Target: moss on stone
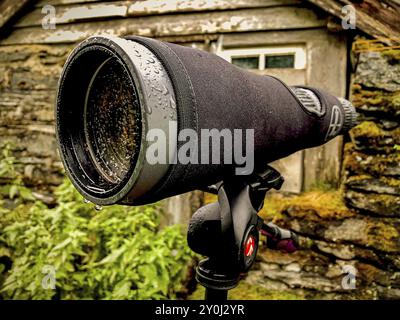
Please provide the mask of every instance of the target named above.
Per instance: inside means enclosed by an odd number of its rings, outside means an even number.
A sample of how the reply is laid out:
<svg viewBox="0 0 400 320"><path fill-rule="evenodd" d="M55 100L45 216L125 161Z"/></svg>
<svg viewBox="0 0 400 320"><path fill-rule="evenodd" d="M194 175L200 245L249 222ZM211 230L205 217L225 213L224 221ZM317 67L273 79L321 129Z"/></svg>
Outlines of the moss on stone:
<svg viewBox="0 0 400 320"><path fill-rule="evenodd" d="M354 149L354 144L350 143L347 143L344 148L343 166L345 170L349 171L352 173L359 173L364 172L364 167L360 165L359 160L358 162L359 156L358 158L356 152Z"/></svg>
<svg viewBox="0 0 400 320"><path fill-rule="evenodd" d="M394 208L398 204L400 200L398 196L383 194L373 194L374 201L380 203L386 207L390 208L390 207Z"/></svg>
<svg viewBox="0 0 400 320"><path fill-rule="evenodd" d="M392 154L387 157L377 157L374 162L371 162L369 168L371 173L374 174L378 175L385 174L385 170L389 167L387 166L395 165L400 163L400 153L396 154Z"/></svg>
<svg viewBox="0 0 400 320"><path fill-rule="evenodd" d="M360 137L360 136L373 138L378 137L378 138L384 136L383 130L379 128L379 127L375 122L369 121L365 121L355 127L351 130L353 136L356 137Z"/></svg>
<svg viewBox="0 0 400 320"><path fill-rule="evenodd" d="M264 205L260 212L259 211L259 216L268 221L275 221L279 220L283 218L282 213L282 212L284 208L285 200L283 196L277 193L276 193L268 195L265 199L264 204Z"/></svg>
<svg viewBox="0 0 400 320"><path fill-rule="evenodd" d="M325 190L316 190L308 192L295 196L285 196L280 193L275 193L267 194L264 203L264 207L259 211L259 216L268 221L279 221L284 218L284 215L287 210L291 210L296 212L296 216L300 214L309 215L313 214L318 216L318 218L334 218L352 216L354 213L345 206L342 194L340 190L331 190L327 191ZM205 199L205 204L217 201L217 195L206 194Z"/></svg>
<svg viewBox="0 0 400 320"><path fill-rule="evenodd" d="M282 222L287 214L298 217L307 217L308 220L333 219L341 219L354 216L354 212L346 206L343 200L342 190L315 190L294 196L286 196L280 193L275 193L267 194L264 203L264 207L260 210L259 215L262 218L267 221L272 221L278 223ZM205 204L217 201L217 196L210 194L206 194L205 199Z"/></svg>
<svg viewBox="0 0 400 320"><path fill-rule="evenodd" d="M375 215L393 217L400 217L400 197L395 195L383 194L359 192L351 190L348 190L346 193L345 198L348 205L357 209L361 210L362 213L371 213Z"/></svg>
<svg viewBox="0 0 400 320"><path fill-rule="evenodd" d="M395 226L390 223L386 221L381 221L371 220L367 225L367 240L365 245L376 248L383 251L388 252L400 252L399 236L400 238L399 230Z"/></svg>
<svg viewBox="0 0 400 320"><path fill-rule="evenodd" d="M374 178L370 175L366 174L360 174L362 175L357 175L349 177L347 180L347 182L354 182L356 181L369 180Z"/></svg>
<svg viewBox="0 0 400 320"><path fill-rule="evenodd" d="M368 194L367 194L369 201L377 203L381 203L383 205L387 207L393 207L399 202L399 198L397 196L386 194L382 194L370 193Z"/></svg>
<svg viewBox="0 0 400 320"><path fill-rule="evenodd" d="M400 188L400 179L398 179L390 177L381 177L380 179L381 181L389 186L397 188Z"/></svg>
<svg viewBox="0 0 400 320"><path fill-rule="evenodd" d="M385 154L374 154L376 155L367 154L357 151L352 143L347 143L344 148L344 158L343 163L344 169L353 175L369 174L375 176L387 175L388 176L395 176L399 175L400 171L400 152L396 152L395 149L393 153Z"/></svg>
<svg viewBox="0 0 400 320"><path fill-rule="evenodd" d="M396 144L400 144L400 127L390 131L384 130L379 127L378 124L372 121L364 121L357 126L350 130L350 136L355 146L355 150L363 150L374 151L374 153L381 152L388 154L393 153L397 153L394 147Z"/></svg>
<svg viewBox="0 0 400 320"><path fill-rule="evenodd" d="M382 52L382 56L389 58L392 61L396 61L394 62L400 63L400 50L392 49L390 50L386 50Z"/></svg>
<svg viewBox="0 0 400 320"><path fill-rule="evenodd" d="M392 95L391 100L392 105L398 110L399 108L400 110L400 92L396 92L398 93Z"/></svg>
<svg viewBox="0 0 400 320"><path fill-rule="evenodd" d="M307 219L317 220L321 219L341 219L354 216L354 213L346 207L343 201L343 197L340 191L336 189L336 191L325 192L317 191L309 192L294 198L289 201L288 200L286 212L291 208L291 216L301 217L300 216L307 217ZM307 216L310 213L314 213L315 217L312 215Z"/></svg>
<svg viewBox="0 0 400 320"><path fill-rule="evenodd" d="M287 197L282 197L275 196L266 198L266 205L259 214L262 218L272 220L281 220L286 214L300 218L305 217L309 220L332 219L341 219L354 216L355 213L347 207L343 201L343 197L340 190L332 190L330 191L315 191L307 192L297 196Z"/></svg>
<svg viewBox="0 0 400 320"><path fill-rule="evenodd" d="M235 288L229 291L228 296L228 300L302 300L305 298L300 295L288 292L275 290L269 290L263 287L257 285L253 285L249 284L244 281L240 281L239 285ZM204 298L205 290L203 286L197 284L197 287L193 294L189 296L188 300L203 300Z"/></svg>
<svg viewBox="0 0 400 320"><path fill-rule="evenodd" d="M375 111L393 114L397 116L400 111L400 91L392 92L387 92L380 90L366 90L362 89L360 85L353 85L352 104L358 109L366 111Z"/></svg>
<svg viewBox="0 0 400 320"><path fill-rule="evenodd" d="M363 190L367 192L375 192L381 194L389 194L400 195L400 180L394 177L378 176L374 176L366 174L362 174L360 175L351 176L345 180L345 185L349 188L359 190Z"/></svg>

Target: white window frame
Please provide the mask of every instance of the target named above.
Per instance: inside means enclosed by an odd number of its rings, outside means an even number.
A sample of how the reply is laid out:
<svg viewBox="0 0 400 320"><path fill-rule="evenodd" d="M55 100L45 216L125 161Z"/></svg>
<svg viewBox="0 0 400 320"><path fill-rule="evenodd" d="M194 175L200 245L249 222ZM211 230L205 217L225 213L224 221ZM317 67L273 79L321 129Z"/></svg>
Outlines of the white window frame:
<svg viewBox="0 0 400 320"><path fill-rule="evenodd" d="M259 63L258 70L265 70L265 56L284 55L294 55L294 68L289 69L306 69L306 52L304 48L300 46L287 46L283 47L282 46L278 47L251 48L220 50L215 53L232 64L232 58L241 58L259 56Z"/></svg>

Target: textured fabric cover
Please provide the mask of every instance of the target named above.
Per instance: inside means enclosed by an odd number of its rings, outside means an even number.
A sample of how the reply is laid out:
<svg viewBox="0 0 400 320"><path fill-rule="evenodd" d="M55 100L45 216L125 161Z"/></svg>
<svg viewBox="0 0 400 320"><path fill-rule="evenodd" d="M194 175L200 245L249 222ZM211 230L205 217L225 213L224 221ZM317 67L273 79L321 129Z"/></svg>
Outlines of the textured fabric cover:
<svg viewBox="0 0 400 320"><path fill-rule="evenodd" d="M169 73L177 96L178 120L178 129L191 128L199 132L202 128L231 129L254 129L255 164L256 170L260 170L269 162L286 156L299 150L324 144L331 118L332 105L337 105L343 113L341 104L337 98L321 90L310 88L321 100L323 113L320 117L309 112L286 85L274 77L257 75L234 66L216 55L195 49L141 37L132 36L127 39L141 43L155 53ZM171 165L168 175L145 198L139 199L138 203L150 202L169 196L198 188L202 185L208 185L221 180L225 175L232 175L232 165L177 165Z"/></svg>

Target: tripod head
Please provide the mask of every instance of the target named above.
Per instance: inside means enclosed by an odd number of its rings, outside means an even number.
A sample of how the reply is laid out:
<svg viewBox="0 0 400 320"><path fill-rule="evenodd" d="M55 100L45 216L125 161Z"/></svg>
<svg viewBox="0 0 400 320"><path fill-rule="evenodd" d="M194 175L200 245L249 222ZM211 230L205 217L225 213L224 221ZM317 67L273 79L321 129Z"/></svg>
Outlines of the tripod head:
<svg viewBox="0 0 400 320"><path fill-rule="evenodd" d="M298 246L297 238L292 232L279 228L271 223L266 224L257 214L263 206L266 192L271 189L280 190L284 180L278 171L269 166L260 174L256 174L239 180L229 179L212 186L204 190L218 195L218 201L207 205L199 209L193 216L190 222L188 232L188 244L192 250L207 257L199 263L196 272L196 278L200 284L206 287L206 300L224 300L227 296L227 291L235 287L238 283L241 274L248 272L255 260L259 243L259 232L267 236L268 240L267 244L270 248L291 252L297 250Z"/></svg>

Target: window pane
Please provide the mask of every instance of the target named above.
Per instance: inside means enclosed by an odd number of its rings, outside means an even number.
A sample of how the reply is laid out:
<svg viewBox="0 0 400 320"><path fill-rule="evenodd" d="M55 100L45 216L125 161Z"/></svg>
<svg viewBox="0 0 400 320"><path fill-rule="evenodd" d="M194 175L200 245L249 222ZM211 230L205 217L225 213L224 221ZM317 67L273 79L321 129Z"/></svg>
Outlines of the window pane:
<svg viewBox="0 0 400 320"><path fill-rule="evenodd" d="M259 57L257 56L253 57L232 57L232 64L245 69L258 69L259 61Z"/></svg>
<svg viewBox="0 0 400 320"><path fill-rule="evenodd" d="M266 56L265 59L265 68L294 68L294 55L277 55L273 56Z"/></svg>

